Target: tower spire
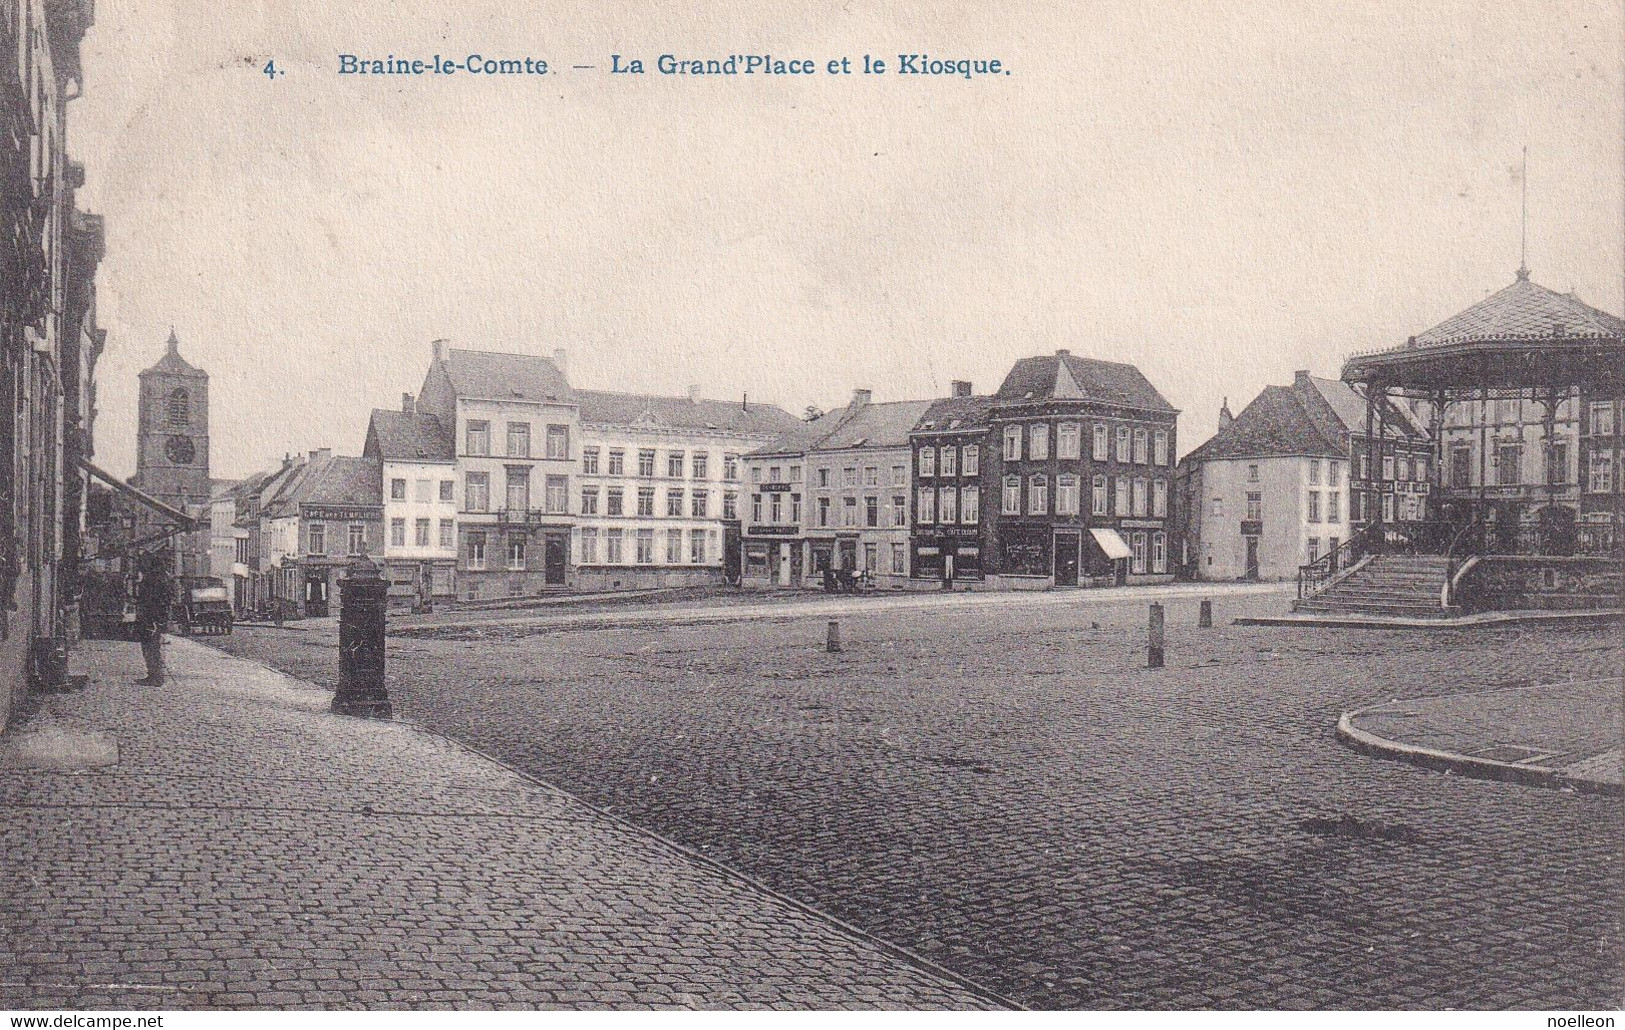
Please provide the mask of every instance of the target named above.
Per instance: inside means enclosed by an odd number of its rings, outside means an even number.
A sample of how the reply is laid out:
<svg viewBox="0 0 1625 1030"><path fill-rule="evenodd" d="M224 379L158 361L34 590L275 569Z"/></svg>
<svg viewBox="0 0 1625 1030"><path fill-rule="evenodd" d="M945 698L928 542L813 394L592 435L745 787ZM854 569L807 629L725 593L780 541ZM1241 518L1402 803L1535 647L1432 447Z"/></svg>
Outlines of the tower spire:
<svg viewBox="0 0 1625 1030"><path fill-rule="evenodd" d="M172 324L167 343L168 353L178 355L178 340L174 326Z"/></svg>
<svg viewBox="0 0 1625 1030"><path fill-rule="evenodd" d="M1522 147L1522 169L1520 174L1521 196L1521 227L1520 250L1520 265L1516 273L1517 280L1528 280L1530 274L1527 265L1527 144Z"/></svg>

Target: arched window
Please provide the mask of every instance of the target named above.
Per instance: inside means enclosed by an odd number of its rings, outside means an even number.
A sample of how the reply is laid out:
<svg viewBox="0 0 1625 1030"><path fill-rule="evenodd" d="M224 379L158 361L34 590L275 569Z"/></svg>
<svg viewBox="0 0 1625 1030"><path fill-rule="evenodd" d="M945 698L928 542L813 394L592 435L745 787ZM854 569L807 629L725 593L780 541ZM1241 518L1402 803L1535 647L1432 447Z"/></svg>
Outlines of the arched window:
<svg viewBox="0 0 1625 1030"><path fill-rule="evenodd" d="M189 406L189 395L185 389L177 388L169 394L167 417L168 423L172 426L185 426L189 424L190 417Z"/></svg>

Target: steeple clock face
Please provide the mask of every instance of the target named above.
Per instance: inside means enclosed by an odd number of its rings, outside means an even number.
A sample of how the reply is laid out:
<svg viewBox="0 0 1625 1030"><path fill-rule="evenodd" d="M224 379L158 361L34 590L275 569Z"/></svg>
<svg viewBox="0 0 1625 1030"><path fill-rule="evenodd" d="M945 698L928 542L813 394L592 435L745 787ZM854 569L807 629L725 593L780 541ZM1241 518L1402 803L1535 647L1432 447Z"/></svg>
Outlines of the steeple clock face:
<svg viewBox="0 0 1625 1030"><path fill-rule="evenodd" d="M196 448L192 438L181 436L171 436L165 442L164 451L167 458L176 465L190 465L196 460Z"/></svg>

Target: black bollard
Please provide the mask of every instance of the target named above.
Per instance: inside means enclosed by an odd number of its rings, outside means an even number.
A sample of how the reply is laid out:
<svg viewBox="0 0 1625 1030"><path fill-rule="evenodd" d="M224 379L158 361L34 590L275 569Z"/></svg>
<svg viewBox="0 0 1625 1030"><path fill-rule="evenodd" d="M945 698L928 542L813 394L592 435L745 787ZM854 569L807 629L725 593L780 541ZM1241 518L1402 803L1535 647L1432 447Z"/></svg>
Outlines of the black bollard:
<svg viewBox="0 0 1625 1030"><path fill-rule="evenodd" d="M1212 601L1203 599L1200 603L1199 622L1199 628L1212 628Z"/></svg>
<svg viewBox="0 0 1625 1030"><path fill-rule="evenodd" d="M331 706L333 713L377 718L390 718L392 713L385 682L385 622L387 583L381 578L378 566L364 556L350 567L348 574L340 583L342 605L339 618L339 648L340 682Z"/></svg>
<svg viewBox="0 0 1625 1030"><path fill-rule="evenodd" d="M826 645L827 653L840 653L842 649L839 622L831 619L828 623Z"/></svg>
<svg viewBox="0 0 1625 1030"><path fill-rule="evenodd" d="M1164 610L1162 605L1153 603L1149 607L1148 668L1155 669L1163 668L1164 663Z"/></svg>

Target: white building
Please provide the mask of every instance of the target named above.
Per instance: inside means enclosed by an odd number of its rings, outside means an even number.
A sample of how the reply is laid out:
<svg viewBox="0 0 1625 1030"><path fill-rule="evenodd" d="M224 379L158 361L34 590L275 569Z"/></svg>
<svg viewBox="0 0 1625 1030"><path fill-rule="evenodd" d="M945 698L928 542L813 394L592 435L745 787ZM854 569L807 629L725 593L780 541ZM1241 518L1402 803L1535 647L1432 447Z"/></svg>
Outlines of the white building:
<svg viewBox="0 0 1625 1030"><path fill-rule="evenodd" d="M412 394L404 394L401 411L373 410L362 455L379 462L383 508L382 562L393 606L420 606L433 600L454 598L457 588L459 479L451 433L436 415L418 412Z"/></svg>

